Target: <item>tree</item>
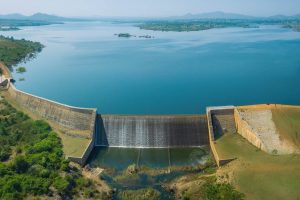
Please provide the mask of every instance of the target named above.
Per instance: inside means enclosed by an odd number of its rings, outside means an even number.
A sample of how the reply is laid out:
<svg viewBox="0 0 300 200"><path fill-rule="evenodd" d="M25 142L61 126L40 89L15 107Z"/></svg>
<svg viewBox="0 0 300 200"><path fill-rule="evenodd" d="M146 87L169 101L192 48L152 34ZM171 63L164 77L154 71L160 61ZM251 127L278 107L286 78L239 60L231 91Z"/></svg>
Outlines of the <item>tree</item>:
<svg viewBox="0 0 300 200"><path fill-rule="evenodd" d="M29 165L24 156L17 156L14 161L13 165L13 169L18 173L24 173L28 170L29 166Z"/></svg>

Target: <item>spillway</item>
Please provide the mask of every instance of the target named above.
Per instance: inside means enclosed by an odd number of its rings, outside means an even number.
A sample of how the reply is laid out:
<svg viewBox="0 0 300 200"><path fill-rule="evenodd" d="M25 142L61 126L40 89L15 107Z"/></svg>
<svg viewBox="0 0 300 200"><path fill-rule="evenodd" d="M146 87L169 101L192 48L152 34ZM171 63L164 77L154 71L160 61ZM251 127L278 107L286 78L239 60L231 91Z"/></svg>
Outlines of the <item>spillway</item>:
<svg viewBox="0 0 300 200"><path fill-rule="evenodd" d="M156 148L179 147L197 147L203 145L208 144L208 135L207 120L205 115L97 115L97 129L95 139L96 146L124 147L133 148Z"/></svg>

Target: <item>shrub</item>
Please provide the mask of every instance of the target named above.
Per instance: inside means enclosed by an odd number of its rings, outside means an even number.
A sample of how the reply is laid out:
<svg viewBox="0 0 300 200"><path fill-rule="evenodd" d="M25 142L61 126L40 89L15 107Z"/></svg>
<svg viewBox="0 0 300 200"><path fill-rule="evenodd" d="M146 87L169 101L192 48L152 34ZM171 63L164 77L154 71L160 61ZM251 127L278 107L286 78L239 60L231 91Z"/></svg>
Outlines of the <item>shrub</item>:
<svg viewBox="0 0 300 200"><path fill-rule="evenodd" d="M16 71L18 72L16 73L25 73L26 72L26 68L24 67L18 67Z"/></svg>
<svg viewBox="0 0 300 200"><path fill-rule="evenodd" d="M59 137L54 133L46 122L40 120L36 121L29 119L27 115L17 111L4 100L0 100L1 107L0 114L0 161L7 160L11 154L11 149L15 149L17 153L15 158L11 157L11 162L5 163L0 163L0 199L26 199L28 194L32 196L41 195L48 196L57 191L56 195L60 195L62 199L74 199L75 192L84 191L88 187L95 189L94 184L83 178L80 171L73 168L69 169L69 161L64 159L61 141ZM63 173L65 178L61 177ZM89 196L89 192L85 193Z"/></svg>
<svg viewBox="0 0 300 200"><path fill-rule="evenodd" d="M69 182L64 179L61 177L56 177L54 181L53 185L58 191L58 192L62 193L66 192L69 185Z"/></svg>
<svg viewBox="0 0 300 200"><path fill-rule="evenodd" d="M12 166L14 170L18 173L24 173L28 170L29 166L29 164L26 160L24 156L17 156L14 161L13 166Z"/></svg>
<svg viewBox="0 0 300 200"><path fill-rule="evenodd" d="M203 199L212 200L240 200L244 199L244 194L241 193L235 190L230 184L224 183L223 184L217 183L212 179L210 179L202 185L201 190L204 192L202 193Z"/></svg>

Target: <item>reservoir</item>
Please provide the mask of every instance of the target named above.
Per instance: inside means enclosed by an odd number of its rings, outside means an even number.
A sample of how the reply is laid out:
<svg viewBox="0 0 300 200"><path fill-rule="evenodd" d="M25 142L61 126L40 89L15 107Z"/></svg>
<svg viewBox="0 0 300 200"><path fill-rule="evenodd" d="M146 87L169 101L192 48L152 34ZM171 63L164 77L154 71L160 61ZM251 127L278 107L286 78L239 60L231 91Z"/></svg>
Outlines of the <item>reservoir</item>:
<svg viewBox="0 0 300 200"><path fill-rule="evenodd" d="M23 74L13 73L17 88L27 92L66 104L82 107L96 107L101 114L195 114L204 113L206 106L255 104L266 103L300 104L300 93L299 89L300 81L300 33L277 26L262 26L258 28L233 28L215 29L193 32L166 32L142 30L129 23L97 22L74 22L49 26L25 27L21 31L3 32L1 34L40 42L46 46L37 58L19 65L26 67L27 72ZM123 38L115 36L119 33L129 33L138 37ZM143 35L149 35L155 38L139 38ZM25 77L25 81L18 80Z"/></svg>

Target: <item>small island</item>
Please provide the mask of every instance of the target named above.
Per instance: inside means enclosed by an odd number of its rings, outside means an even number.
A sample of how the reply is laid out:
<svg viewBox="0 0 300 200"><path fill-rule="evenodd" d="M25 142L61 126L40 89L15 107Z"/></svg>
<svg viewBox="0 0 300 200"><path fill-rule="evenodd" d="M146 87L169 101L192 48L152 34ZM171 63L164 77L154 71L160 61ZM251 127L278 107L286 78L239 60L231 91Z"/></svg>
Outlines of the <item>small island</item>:
<svg viewBox="0 0 300 200"><path fill-rule="evenodd" d="M21 30L21 29L17 27L5 26L0 26L0 31L16 31Z"/></svg>
<svg viewBox="0 0 300 200"><path fill-rule="evenodd" d="M298 24L286 24L281 27L291 29L297 32L300 32L300 23Z"/></svg>
<svg viewBox="0 0 300 200"><path fill-rule="evenodd" d="M154 38L154 36L148 35L142 35L138 37L141 38L145 38L149 39Z"/></svg>
<svg viewBox="0 0 300 200"><path fill-rule="evenodd" d="M154 38L154 36L148 35L139 35L141 36L132 35L128 33L118 33L120 34L115 34L113 35L123 38L121 37L126 38L134 37L143 38L148 38L146 39Z"/></svg>
<svg viewBox="0 0 300 200"><path fill-rule="evenodd" d="M18 67L16 71L18 72L16 73L25 73L27 71L25 67Z"/></svg>
<svg viewBox="0 0 300 200"><path fill-rule="evenodd" d="M137 37L128 33L118 33L120 34L115 34L116 36L126 38L135 37Z"/></svg>

